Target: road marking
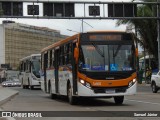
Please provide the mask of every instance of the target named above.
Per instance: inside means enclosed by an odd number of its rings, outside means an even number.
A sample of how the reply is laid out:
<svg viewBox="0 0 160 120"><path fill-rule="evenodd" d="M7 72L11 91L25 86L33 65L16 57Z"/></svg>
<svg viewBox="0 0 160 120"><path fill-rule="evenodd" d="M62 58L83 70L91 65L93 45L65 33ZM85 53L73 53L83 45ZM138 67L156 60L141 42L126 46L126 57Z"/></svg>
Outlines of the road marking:
<svg viewBox="0 0 160 120"><path fill-rule="evenodd" d="M135 102L143 103L147 104L160 105L160 103L147 102L145 101L133 100L126 99L124 100Z"/></svg>

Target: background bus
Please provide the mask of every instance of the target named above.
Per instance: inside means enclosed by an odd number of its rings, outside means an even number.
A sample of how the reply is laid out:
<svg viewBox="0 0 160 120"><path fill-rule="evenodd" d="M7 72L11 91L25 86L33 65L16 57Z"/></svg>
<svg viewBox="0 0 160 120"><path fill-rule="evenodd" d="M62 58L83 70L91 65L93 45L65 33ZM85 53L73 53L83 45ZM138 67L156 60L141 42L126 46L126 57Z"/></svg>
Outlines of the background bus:
<svg viewBox="0 0 160 120"><path fill-rule="evenodd" d="M31 55L26 57L20 60L20 73L19 78L23 87L24 88L28 88L32 89L36 86L40 86L40 72L39 74L40 68L40 54L33 54Z"/></svg>
<svg viewBox="0 0 160 120"><path fill-rule="evenodd" d="M84 33L78 34L44 48L41 53L41 68L44 73L44 86L41 86L43 90L50 94L51 97L54 98L58 95L63 95L68 96L68 101L69 99L70 104L75 104L79 96L80 97L113 97L116 104L122 104L124 99L124 95L131 95L136 93L137 84L136 77L136 52L133 38L133 34L124 32L90 32L88 33Z"/></svg>
<svg viewBox="0 0 160 120"><path fill-rule="evenodd" d="M140 69L144 69L143 70L146 68L144 67L147 66L151 67L153 72L158 72L158 62L153 56L153 55L148 56L150 55L146 55L146 56L139 59L139 65Z"/></svg>

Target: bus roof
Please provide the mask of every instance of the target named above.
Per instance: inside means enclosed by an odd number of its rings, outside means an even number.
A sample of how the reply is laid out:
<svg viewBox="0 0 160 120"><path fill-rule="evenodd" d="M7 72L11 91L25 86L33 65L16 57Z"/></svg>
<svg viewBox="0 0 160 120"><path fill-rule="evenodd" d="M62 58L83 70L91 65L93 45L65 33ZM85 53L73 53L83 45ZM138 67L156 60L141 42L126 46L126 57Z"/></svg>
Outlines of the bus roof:
<svg viewBox="0 0 160 120"><path fill-rule="evenodd" d="M58 46L64 43L75 40L79 35L80 34L76 34L76 35L69 37L68 37L65 39L59 41L48 46L41 50L43 51L40 52L43 52L47 50Z"/></svg>
<svg viewBox="0 0 160 120"><path fill-rule="evenodd" d="M89 31L86 33L128 33L125 31L119 31L113 30L114 31L107 30L109 31L103 30L105 31L101 30L103 31Z"/></svg>
<svg viewBox="0 0 160 120"><path fill-rule="evenodd" d="M28 59L34 56L41 56L41 54L32 54L30 55L25 57L19 60L22 61Z"/></svg>
<svg viewBox="0 0 160 120"><path fill-rule="evenodd" d="M86 34L84 33L80 33L75 35L74 35L65 39L63 39L46 47L41 50L41 52L44 52L50 49L58 46L62 44L72 40L72 41L76 39L80 34ZM90 32L85 32L88 33L128 33L124 31L88 31Z"/></svg>

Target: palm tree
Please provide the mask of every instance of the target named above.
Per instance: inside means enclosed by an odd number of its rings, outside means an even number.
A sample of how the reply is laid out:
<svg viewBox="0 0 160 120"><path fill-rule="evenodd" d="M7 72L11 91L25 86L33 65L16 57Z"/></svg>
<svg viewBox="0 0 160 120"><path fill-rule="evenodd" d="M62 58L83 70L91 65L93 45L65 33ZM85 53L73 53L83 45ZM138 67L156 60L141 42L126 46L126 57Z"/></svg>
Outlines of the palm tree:
<svg viewBox="0 0 160 120"><path fill-rule="evenodd" d="M138 41L141 45L141 46L147 50L149 54L152 54L158 61L158 50L157 33L157 20L153 19L147 20L149 19L143 19L137 20L137 19L132 20L134 19L130 20L118 20L117 23L118 26L122 24L125 24L134 25L137 31L139 36L140 36L140 39ZM149 4L144 4L146 5L141 5L137 6L137 16L140 17L155 17L157 14L156 10L156 6L153 7L153 6ZM158 0L142 0L145 2L155 2Z"/></svg>

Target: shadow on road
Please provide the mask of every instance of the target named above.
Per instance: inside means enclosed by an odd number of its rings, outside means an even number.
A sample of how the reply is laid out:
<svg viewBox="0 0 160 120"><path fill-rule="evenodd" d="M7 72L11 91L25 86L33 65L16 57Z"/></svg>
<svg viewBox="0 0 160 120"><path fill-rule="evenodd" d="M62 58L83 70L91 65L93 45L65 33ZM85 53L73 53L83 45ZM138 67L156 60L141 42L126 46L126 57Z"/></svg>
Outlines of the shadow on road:
<svg viewBox="0 0 160 120"><path fill-rule="evenodd" d="M76 104L74 105L79 106L86 106L90 107L94 106L92 107L99 106L130 106L130 105L123 103L125 104L119 105L115 104L114 99L112 98L102 98L104 99L100 98L85 98L81 97L76 100ZM54 100L58 102L61 102L69 104L67 97L63 96L59 96L55 99L52 100ZM51 99L51 98L47 96L48 99Z"/></svg>

